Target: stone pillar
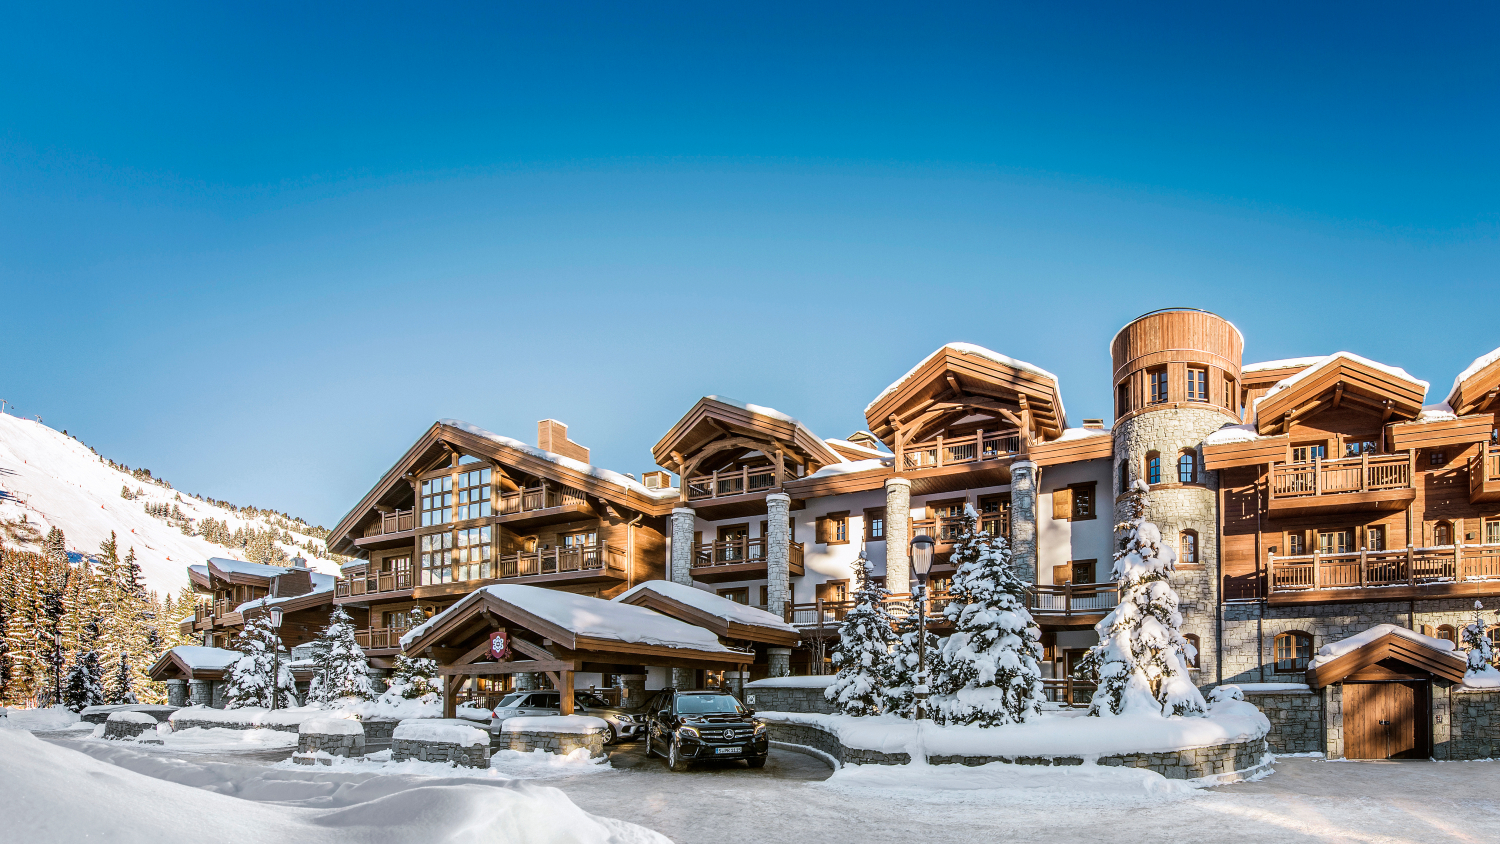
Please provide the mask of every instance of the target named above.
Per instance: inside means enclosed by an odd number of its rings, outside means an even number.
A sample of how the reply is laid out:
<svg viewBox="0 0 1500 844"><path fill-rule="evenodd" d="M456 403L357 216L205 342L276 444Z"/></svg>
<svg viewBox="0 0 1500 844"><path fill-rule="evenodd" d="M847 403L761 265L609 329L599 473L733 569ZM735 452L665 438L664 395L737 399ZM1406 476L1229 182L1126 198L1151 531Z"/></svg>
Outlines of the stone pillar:
<svg viewBox="0 0 1500 844"><path fill-rule="evenodd" d="M902 477L892 477L885 482L886 502L885 535L885 554L886 588L893 593L901 594L910 592L911 571L909 558L910 530L910 480Z"/></svg>
<svg viewBox="0 0 1500 844"><path fill-rule="evenodd" d="M1326 759L1342 759L1345 755L1343 731L1342 684L1332 684L1324 687L1322 691L1324 698L1323 712L1324 716L1324 751Z"/></svg>
<svg viewBox="0 0 1500 844"><path fill-rule="evenodd" d="M167 702L169 706L184 707L189 705L189 699L188 682L184 680L166 680L167 690Z"/></svg>
<svg viewBox="0 0 1500 844"><path fill-rule="evenodd" d="M520 672L513 675L514 681L514 688L518 691L525 691L536 690L538 686L536 675L530 672Z"/></svg>
<svg viewBox="0 0 1500 844"><path fill-rule="evenodd" d="M697 688L696 675L696 670L688 668L671 668L671 681L673 689L682 690L690 690Z"/></svg>
<svg viewBox="0 0 1500 844"><path fill-rule="evenodd" d="M781 677L790 676L790 670L791 648L767 648L769 668L768 673L770 677Z"/></svg>
<svg viewBox="0 0 1500 844"><path fill-rule="evenodd" d="M1035 462L1028 460L1018 460L1011 464L1011 538L1010 542L1013 558L1013 568L1018 578L1028 583L1037 583L1038 548L1037 543L1037 485L1039 478L1039 468Z"/></svg>
<svg viewBox="0 0 1500 844"><path fill-rule="evenodd" d="M767 510L767 529L766 546L768 589L768 612L780 618L785 618L790 598L789 548L791 540L789 520L790 506L790 496L784 493L773 493L766 496Z"/></svg>
<svg viewBox="0 0 1500 844"><path fill-rule="evenodd" d="M226 702L227 682L212 682L212 708L223 709L226 707Z"/></svg>
<svg viewBox="0 0 1500 844"><path fill-rule="evenodd" d="M212 682L207 680L189 680L189 705L200 706L210 706L212 702Z"/></svg>
<svg viewBox="0 0 1500 844"><path fill-rule="evenodd" d="M693 585L691 570L694 552L693 544L696 524L696 513L692 508L679 507L672 510L671 525L671 537L672 541L669 577L673 582L689 586Z"/></svg>
<svg viewBox="0 0 1500 844"><path fill-rule="evenodd" d="M389 689L388 672L384 670L375 668L370 668L366 671L372 690L378 695Z"/></svg>
<svg viewBox="0 0 1500 844"><path fill-rule="evenodd" d="M725 676L731 692L742 701L744 700L744 687L745 683L748 679L748 671L726 671Z"/></svg>
<svg viewBox="0 0 1500 844"><path fill-rule="evenodd" d="M646 697L645 687L647 675L643 674L622 674L616 675L621 693L621 706L626 707L635 707L644 704Z"/></svg>

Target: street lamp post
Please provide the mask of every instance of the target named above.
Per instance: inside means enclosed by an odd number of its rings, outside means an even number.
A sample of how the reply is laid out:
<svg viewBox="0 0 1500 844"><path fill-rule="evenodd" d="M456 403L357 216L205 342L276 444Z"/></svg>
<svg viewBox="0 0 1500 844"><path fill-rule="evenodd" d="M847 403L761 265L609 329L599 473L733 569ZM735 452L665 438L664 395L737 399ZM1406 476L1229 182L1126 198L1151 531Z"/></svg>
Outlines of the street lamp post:
<svg viewBox="0 0 1500 844"><path fill-rule="evenodd" d="M277 710L279 701L279 659L280 641L278 635L273 648L273 675L271 679L271 710ZM269 623L273 630L280 628L283 618L283 610L279 607L272 607L269 612Z"/></svg>
<svg viewBox="0 0 1500 844"><path fill-rule="evenodd" d="M913 689L915 701L915 717L919 722L924 716L924 705L929 693L925 668L925 614L926 586L932 561L935 542L930 536L923 534L913 538L910 544L912 565L917 578L918 638L918 682Z"/></svg>

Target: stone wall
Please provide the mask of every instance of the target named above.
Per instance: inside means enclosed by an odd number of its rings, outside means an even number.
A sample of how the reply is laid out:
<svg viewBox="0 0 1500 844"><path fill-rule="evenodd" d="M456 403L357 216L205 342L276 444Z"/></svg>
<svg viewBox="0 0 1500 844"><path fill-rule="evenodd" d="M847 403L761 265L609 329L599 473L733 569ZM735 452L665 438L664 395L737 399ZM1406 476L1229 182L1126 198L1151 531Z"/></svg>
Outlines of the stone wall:
<svg viewBox="0 0 1500 844"><path fill-rule="evenodd" d="M1450 695L1443 695L1450 700L1451 724L1449 740L1437 748L1436 758L1453 760L1500 758L1500 690L1476 690L1453 688ZM1440 691L1434 690L1434 697L1438 698Z"/></svg>
<svg viewBox="0 0 1500 844"><path fill-rule="evenodd" d="M824 687L808 688L804 687L798 688L781 687L759 688L752 686L745 688L746 705L758 710L781 712L835 714L836 710L832 703L824 698Z"/></svg>
<svg viewBox="0 0 1500 844"><path fill-rule="evenodd" d="M605 756L603 730L595 730L585 733L566 733L530 730L518 730L503 732L500 743L503 748L525 753L540 749L550 753L566 755L580 748L585 749L590 757L597 758Z"/></svg>
<svg viewBox="0 0 1500 844"><path fill-rule="evenodd" d="M334 756L357 758L363 757L366 751L364 734L336 734L312 732L300 732L298 743L298 753L313 753L322 752Z"/></svg>
<svg viewBox="0 0 1500 844"><path fill-rule="evenodd" d="M1257 706L1270 722L1270 730L1265 738L1271 752L1281 754L1323 752L1323 696L1310 690L1263 692L1243 689L1245 700Z"/></svg>
<svg viewBox="0 0 1500 844"><path fill-rule="evenodd" d="M393 732L401 719L383 718L368 718L360 720L364 730L367 752L384 749L390 746Z"/></svg>
<svg viewBox="0 0 1500 844"><path fill-rule="evenodd" d="M489 766L490 749L488 744L462 746L452 743L399 738L392 741L392 760L397 762L411 760L446 763L451 762L465 767L484 768Z"/></svg>
<svg viewBox="0 0 1500 844"><path fill-rule="evenodd" d="M155 730L157 724L149 724L124 721L106 721L105 726L104 737L108 739L133 739L144 733Z"/></svg>
<svg viewBox="0 0 1500 844"><path fill-rule="evenodd" d="M177 718L172 721L174 731L179 731L197 727L208 729L217 728L239 730L267 729L295 733L299 731L299 724L293 723L278 723L254 724L247 722L241 722L197 720L189 718Z"/></svg>

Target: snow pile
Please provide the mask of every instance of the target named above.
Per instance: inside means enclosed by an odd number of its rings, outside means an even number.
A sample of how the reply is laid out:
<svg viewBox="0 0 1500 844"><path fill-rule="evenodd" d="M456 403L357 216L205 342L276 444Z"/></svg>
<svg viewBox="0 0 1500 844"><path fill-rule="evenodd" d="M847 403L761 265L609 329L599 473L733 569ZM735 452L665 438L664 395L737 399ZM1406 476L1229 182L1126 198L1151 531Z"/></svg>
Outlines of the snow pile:
<svg viewBox="0 0 1500 844"><path fill-rule="evenodd" d="M121 723L148 724L154 727L157 723L156 719L150 715L143 712L131 711L117 711L112 713L108 716L107 720L111 722Z"/></svg>
<svg viewBox="0 0 1500 844"><path fill-rule="evenodd" d="M182 645L172 648L171 652L193 671L214 670L222 670L238 662L244 655L238 651L212 647Z"/></svg>
<svg viewBox="0 0 1500 844"><path fill-rule="evenodd" d="M443 717L443 706L441 698L435 694L425 695L419 698L409 699L388 692L374 701L356 701L347 699L337 702L331 711L337 714L357 717L363 720L378 719L389 720L438 719ZM461 705L456 708L456 716L460 719L472 721L488 721L491 716L490 709Z"/></svg>
<svg viewBox="0 0 1500 844"><path fill-rule="evenodd" d="M893 458L870 458L826 466L806 476L808 479L829 477L887 468L893 465Z"/></svg>
<svg viewBox="0 0 1500 844"><path fill-rule="evenodd" d="M398 724L393 733L393 740L400 739L451 744L462 746L480 746L489 744L489 736L487 732L457 719L423 719L403 721Z"/></svg>
<svg viewBox="0 0 1500 844"><path fill-rule="evenodd" d="M21 709L0 707L5 717L0 717L0 729L8 729L34 731L46 731L67 729L80 721L80 715L60 704L49 708L29 709Z"/></svg>
<svg viewBox="0 0 1500 844"><path fill-rule="evenodd" d="M1238 683L1234 685L1245 694L1287 692L1311 692L1311 688L1307 683Z"/></svg>
<svg viewBox="0 0 1500 844"><path fill-rule="evenodd" d="M1111 436L1111 431L1103 428L1086 428L1078 427L1065 429L1059 437L1051 442L1064 442L1106 436Z"/></svg>
<svg viewBox="0 0 1500 844"><path fill-rule="evenodd" d="M1312 366L1324 361L1327 356L1309 356L1268 361L1249 364L1242 366L1241 373L1247 373L1293 367L1303 367Z"/></svg>
<svg viewBox="0 0 1500 844"><path fill-rule="evenodd" d="M997 762L973 767L950 765L845 765L819 786L842 792L877 791L888 800L893 792L901 793L901 798L929 802L970 802L977 797L992 805L1044 804L1056 808L1059 802L1135 799L1145 803L1181 799L1197 793L1196 784L1186 780L1171 780L1151 770L1121 767L1077 766L1055 767L1021 766Z"/></svg>
<svg viewBox="0 0 1500 844"><path fill-rule="evenodd" d="M1436 404L1423 406L1415 421L1419 423L1427 423L1447 421L1452 421L1458 418L1456 413L1448 402L1444 401Z"/></svg>
<svg viewBox="0 0 1500 844"><path fill-rule="evenodd" d="M585 813L561 791L496 777L452 777L436 789L431 779L342 774L327 769L295 771L202 762L144 754L127 743L87 745L88 755L48 744L22 733L0 732L0 813L10 839L41 844L101 840L118 844L198 844L206 834L222 834L238 844L358 844L417 841L433 844L669 844L666 838L642 827Z"/></svg>
<svg viewBox="0 0 1500 844"><path fill-rule="evenodd" d="M1263 438L1257 431L1255 424L1229 424L1209 434L1204 440L1204 444L1208 446L1250 442Z"/></svg>
<svg viewBox="0 0 1500 844"><path fill-rule="evenodd" d="M560 716L525 716L508 718L501 726L503 732L535 731L542 732L576 734L584 734L607 730L609 725L603 720L595 717L575 715Z"/></svg>
<svg viewBox="0 0 1500 844"><path fill-rule="evenodd" d="M1317 668L1389 634L1394 634L1436 650L1450 652L1456 650L1456 645L1449 640L1431 637L1409 629L1391 624L1379 624L1359 633L1344 639L1326 644L1320 648L1317 654L1309 664L1309 668Z"/></svg>
<svg viewBox="0 0 1500 844"><path fill-rule="evenodd" d="M34 421L0 413L0 520L24 517L44 534L53 526L64 531L71 553L93 555L115 530L121 552L134 547L148 588L164 595L175 595L184 583L184 566L215 556L235 553L201 536L185 536L177 526L147 513L144 505L175 507L196 526L208 517L225 524L230 533L242 528L264 532L274 527L279 537L287 522L264 511L254 519L198 499L177 491L112 467L81 442ZM306 546L323 547L321 539L293 532L293 538L304 545L300 548L280 542L276 544L291 557L299 555L309 559L310 566L333 574L338 566L329 559L309 555ZM130 501L121 497L122 487L145 494Z"/></svg>
<svg viewBox="0 0 1500 844"><path fill-rule="evenodd" d="M240 751L264 751L296 748L298 741L298 734L266 728L244 730L218 727L212 728L195 727L179 730L175 729L168 723L158 724L155 731L144 732L132 739L138 743L160 744L170 750L194 753L216 753Z"/></svg>
<svg viewBox="0 0 1500 844"><path fill-rule="evenodd" d="M326 714L304 719L299 726L298 734L345 735L361 735L365 732L362 724L357 720L330 714Z"/></svg>
<svg viewBox="0 0 1500 844"><path fill-rule="evenodd" d="M624 604L631 597L644 592L652 592L731 622L755 626L773 628L789 632L796 632L796 628L786 622L780 617L760 609L726 599L704 589L664 580L652 580L641 583L611 600Z"/></svg>
<svg viewBox="0 0 1500 844"><path fill-rule="evenodd" d="M326 711L317 707L296 707L274 710L258 707L247 707L236 709L220 709L200 705L180 709L170 715L169 720L175 727L179 721L202 722L235 725L248 725L255 727L275 725L290 726L299 725L306 719L326 715Z"/></svg>
<svg viewBox="0 0 1500 844"><path fill-rule="evenodd" d="M494 433L467 422L455 419L441 419L438 424L459 429L507 447L606 482L612 483L653 499L676 499L679 495L678 489L669 487L651 489L633 478L574 459L529 445L519 440Z"/></svg>
<svg viewBox="0 0 1500 844"><path fill-rule="evenodd" d="M804 676L768 678L745 683L744 688L748 690L775 688L826 688L835 681L837 675L823 675L819 676Z"/></svg>
<svg viewBox="0 0 1500 844"><path fill-rule="evenodd" d="M567 754L555 754L538 748L528 752L505 749L497 751L491 758L491 769L508 776L519 778L532 778L612 771L607 757L591 757L585 748L577 748Z"/></svg>

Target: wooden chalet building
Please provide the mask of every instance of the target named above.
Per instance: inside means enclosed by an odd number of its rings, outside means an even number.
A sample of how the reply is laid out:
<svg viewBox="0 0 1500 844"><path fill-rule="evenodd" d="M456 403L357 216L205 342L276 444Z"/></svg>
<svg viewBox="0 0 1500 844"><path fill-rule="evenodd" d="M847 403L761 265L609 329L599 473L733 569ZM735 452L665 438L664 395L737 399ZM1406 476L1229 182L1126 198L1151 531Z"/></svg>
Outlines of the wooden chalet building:
<svg viewBox="0 0 1500 844"><path fill-rule="evenodd" d="M326 625L333 603L335 580L333 576L311 571L300 557L287 566L274 566L224 558L210 558L204 564L188 566L189 580L201 598L193 616L181 622L181 633L197 638L206 647L230 648L248 616L267 611L272 606L279 606L284 613L280 635L289 648L311 641Z"/></svg>

